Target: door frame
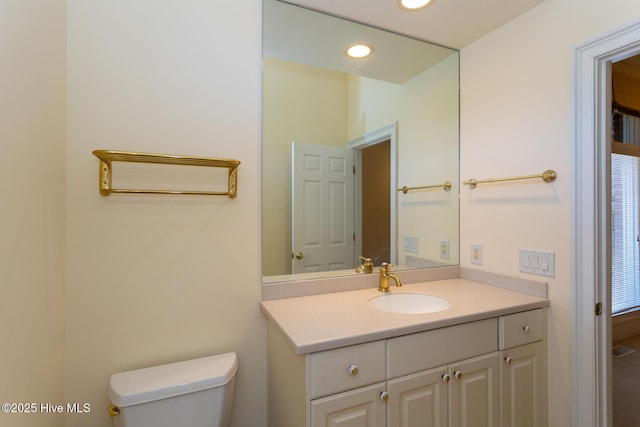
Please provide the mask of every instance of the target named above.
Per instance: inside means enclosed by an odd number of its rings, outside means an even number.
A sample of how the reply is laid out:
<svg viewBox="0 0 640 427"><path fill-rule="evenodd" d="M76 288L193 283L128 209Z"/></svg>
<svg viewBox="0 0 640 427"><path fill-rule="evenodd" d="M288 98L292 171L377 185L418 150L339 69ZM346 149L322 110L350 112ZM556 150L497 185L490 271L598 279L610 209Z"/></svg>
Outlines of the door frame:
<svg viewBox="0 0 640 427"><path fill-rule="evenodd" d="M361 251L362 245L362 207L361 203L362 197L362 179L361 175L362 165L362 155L361 150L367 147L389 140L390 144L390 228L390 258L389 262L396 265L397 253L397 228L396 224L397 218L397 140L398 122L395 122L383 128L368 133L347 143L347 148L354 149L354 163L355 167L354 186L354 228L356 236L354 248L358 251Z"/></svg>
<svg viewBox="0 0 640 427"><path fill-rule="evenodd" d="M576 427L606 427L612 424L611 364L610 241L610 143L609 139L611 95L610 85L611 75L611 63L640 53L640 20L619 28L573 49L572 56L572 94L573 126L572 145L573 161L572 298L572 425ZM602 303L602 315L596 316L594 311L597 303Z"/></svg>

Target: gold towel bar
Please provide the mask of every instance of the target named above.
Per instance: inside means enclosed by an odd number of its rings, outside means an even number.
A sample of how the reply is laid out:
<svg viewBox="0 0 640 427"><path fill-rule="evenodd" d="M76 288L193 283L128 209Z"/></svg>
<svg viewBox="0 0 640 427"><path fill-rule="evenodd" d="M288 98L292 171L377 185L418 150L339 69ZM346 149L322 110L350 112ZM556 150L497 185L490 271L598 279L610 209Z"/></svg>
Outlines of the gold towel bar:
<svg viewBox="0 0 640 427"><path fill-rule="evenodd" d="M231 198L235 198L237 190L237 171L240 161L236 160L200 157L131 152L108 150L94 150L93 154L100 159L99 180L100 195L107 196L113 193L161 194L209 195L225 195ZM224 192L204 191L157 190L117 189L111 188L112 178L112 170L111 165L112 161L147 163L182 165L228 168L228 191Z"/></svg>
<svg viewBox="0 0 640 427"><path fill-rule="evenodd" d="M498 182L516 180L537 178L541 178L548 183L552 182L556 179L557 175L554 170L547 170L541 174L537 174L521 176L501 178L488 179L480 180L473 179L473 178L463 182L463 185L469 185L472 189L476 187L477 184L482 183Z"/></svg>
<svg viewBox="0 0 640 427"><path fill-rule="evenodd" d="M446 181L445 183L439 184L423 186L412 187L402 186L404 187L398 189L398 191L402 191L405 195L408 191L420 189L425 189L442 188L447 191L451 190L452 185L450 181Z"/></svg>

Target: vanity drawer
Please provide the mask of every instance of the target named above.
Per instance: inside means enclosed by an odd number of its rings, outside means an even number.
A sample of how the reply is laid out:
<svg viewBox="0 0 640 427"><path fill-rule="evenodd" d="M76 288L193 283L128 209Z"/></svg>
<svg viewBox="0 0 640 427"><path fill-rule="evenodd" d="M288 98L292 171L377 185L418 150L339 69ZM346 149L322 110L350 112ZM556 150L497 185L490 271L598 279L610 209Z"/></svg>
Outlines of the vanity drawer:
<svg viewBox="0 0 640 427"><path fill-rule="evenodd" d="M544 335L544 316L543 309L533 310L499 317L499 346L500 350L530 343L537 341L542 340Z"/></svg>
<svg viewBox="0 0 640 427"><path fill-rule="evenodd" d="M394 338L387 340L387 366L388 378L394 378L404 375L444 365L465 359L497 351L497 318L483 320Z"/></svg>
<svg viewBox="0 0 640 427"><path fill-rule="evenodd" d="M385 341L377 341L338 349L310 354L310 393L312 399L337 392L343 391L385 380Z"/></svg>

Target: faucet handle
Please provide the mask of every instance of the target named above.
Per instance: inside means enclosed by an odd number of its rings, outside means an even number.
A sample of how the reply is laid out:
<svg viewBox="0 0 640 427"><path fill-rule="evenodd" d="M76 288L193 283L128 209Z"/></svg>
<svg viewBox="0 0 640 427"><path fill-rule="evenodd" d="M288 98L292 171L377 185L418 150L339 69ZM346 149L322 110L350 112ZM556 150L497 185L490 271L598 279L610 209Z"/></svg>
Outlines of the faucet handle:
<svg viewBox="0 0 640 427"><path fill-rule="evenodd" d="M356 272L363 272L367 274L369 274L373 272L373 262L371 258L367 258L365 257L361 256L359 257L363 262L364 263L356 267Z"/></svg>
<svg viewBox="0 0 640 427"><path fill-rule="evenodd" d="M390 267L394 267L392 266L394 265L386 262L382 262L380 266L380 272L383 274L387 274L389 271Z"/></svg>

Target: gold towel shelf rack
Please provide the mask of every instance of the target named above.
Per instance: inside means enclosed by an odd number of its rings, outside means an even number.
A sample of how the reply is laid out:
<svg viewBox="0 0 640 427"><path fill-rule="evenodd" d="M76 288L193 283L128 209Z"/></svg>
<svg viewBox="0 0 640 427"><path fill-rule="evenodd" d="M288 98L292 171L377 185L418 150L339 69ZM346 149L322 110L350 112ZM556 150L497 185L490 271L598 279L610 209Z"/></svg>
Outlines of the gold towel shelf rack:
<svg viewBox="0 0 640 427"><path fill-rule="evenodd" d="M236 197L237 189L237 168L241 162L237 160L160 154L107 150L94 150L93 153L100 161L99 170L99 190L101 195L106 196L115 193L158 194L208 195L225 195L232 199ZM159 190L121 189L112 188L112 162L116 161L121 162L130 162L162 164L228 168L228 188L227 192L221 191Z"/></svg>
<svg viewBox="0 0 640 427"><path fill-rule="evenodd" d="M421 189L427 189L442 188L447 191L451 190L452 184L450 181L443 182L445 183L431 185L423 186L410 187L404 186L403 187L398 189L397 191L402 191L405 195L409 191Z"/></svg>
<svg viewBox="0 0 640 427"><path fill-rule="evenodd" d="M497 182L517 180L538 178L542 178L545 182L549 183L554 181L557 177L557 173L553 170L547 170L540 174L527 175L501 178L496 178L479 180L473 179L473 178L463 182L463 185L469 185L470 188L476 188L477 184L484 183Z"/></svg>

